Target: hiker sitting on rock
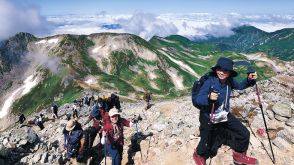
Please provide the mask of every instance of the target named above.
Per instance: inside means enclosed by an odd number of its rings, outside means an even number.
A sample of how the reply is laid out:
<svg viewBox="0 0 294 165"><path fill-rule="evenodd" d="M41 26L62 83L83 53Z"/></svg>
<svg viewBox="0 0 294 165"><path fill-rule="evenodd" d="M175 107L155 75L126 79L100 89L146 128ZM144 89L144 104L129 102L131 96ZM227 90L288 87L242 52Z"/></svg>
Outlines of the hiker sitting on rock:
<svg viewBox="0 0 294 165"><path fill-rule="evenodd" d="M257 73L248 73L248 77L241 82L234 81L233 77L237 76L237 72L233 70L233 60L222 57L218 59L217 64L213 67L206 80L204 80L203 84L198 91L192 91L192 101L194 106L200 108L200 114L199 118L200 124L200 141L194 152L193 157L197 165L204 165L206 160L207 159L216 155L219 147L223 144L230 146L233 150L233 161L237 164L248 164L252 165L258 162L255 158L247 156L245 155L249 145L250 133L245 126L230 113L230 96L233 89L241 90L254 85L256 83Z"/></svg>
<svg viewBox="0 0 294 165"><path fill-rule="evenodd" d="M124 126L129 127L133 126L133 122L130 121L124 118L121 118L118 109L114 108L113 108L109 111L108 116L109 114L109 120L104 124L102 133L103 137L102 136L101 143L107 146L106 147L107 152L111 154L112 160L112 165L121 165L123 151L124 139L123 130ZM106 140L106 144L105 143Z"/></svg>
<svg viewBox="0 0 294 165"><path fill-rule="evenodd" d="M93 125L86 131L85 138L86 143L85 145L86 149L87 147L91 148L93 145L94 140L97 134L101 129L102 121L102 106L101 104L97 102L93 107L88 119L85 123L84 125L86 125L91 121L93 121ZM99 133L100 138L102 137L101 133L100 135Z"/></svg>
<svg viewBox="0 0 294 165"><path fill-rule="evenodd" d="M79 123L75 120L72 120L68 121L66 126L63 131L64 137L64 147L66 150L66 155L67 161L68 159L70 163L76 165L78 161L79 162L82 161L83 157L84 147L84 142L83 131L80 123Z"/></svg>

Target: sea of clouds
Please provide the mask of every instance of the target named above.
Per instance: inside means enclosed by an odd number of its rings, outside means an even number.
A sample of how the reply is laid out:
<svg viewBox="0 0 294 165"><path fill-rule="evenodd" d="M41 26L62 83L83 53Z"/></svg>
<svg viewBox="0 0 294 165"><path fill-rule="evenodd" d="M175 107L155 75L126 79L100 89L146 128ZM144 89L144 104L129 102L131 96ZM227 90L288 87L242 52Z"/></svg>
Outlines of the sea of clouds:
<svg viewBox="0 0 294 165"><path fill-rule="evenodd" d="M230 29L243 25L251 25L268 32L271 32L285 28L294 28L294 15L280 14L246 14L230 13L224 14L202 13L171 13L155 15L155 14L140 12L136 12L132 14L123 14L117 15L109 14L105 11L91 15L61 15L41 16L39 7L33 6L18 6L6 0L0 0L0 40L5 39L13 35L18 32L28 32L40 37L44 37L49 35L64 34L87 34L104 32L125 33L129 33L137 35L147 40L151 39L154 35L163 37L176 34L184 36L191 39L198 38L205 38L205 36L210 35L217 37L222 36L228 36L234 34Z"/></svg>

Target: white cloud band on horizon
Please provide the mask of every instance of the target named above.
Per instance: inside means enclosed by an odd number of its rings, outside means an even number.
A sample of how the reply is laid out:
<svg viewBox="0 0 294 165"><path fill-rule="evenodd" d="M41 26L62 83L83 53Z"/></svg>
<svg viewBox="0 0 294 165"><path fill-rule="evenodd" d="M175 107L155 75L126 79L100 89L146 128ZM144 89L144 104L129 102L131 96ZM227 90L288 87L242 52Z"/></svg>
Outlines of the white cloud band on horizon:
<svg viewBox="0 0 294 165"><path fill-rule="evenodd" d="M157 15L137 12L132 15L109 15L105 13L102 15L94 15L82 16L74 15L52 16L47 17L49 21L56 25L52 35L57 34L87 34L104 32L125 33L129 33L137 35L147 40L151 39L155 35L163 37L178 34L187 37L191 39L196 38L202 38L207 35L216 36L214 37L228 36L233 34L232 28L244 25L251 25L267 32L271 32L285 28L294 28L294 15L241 15L237 13L233 13L222 15L216 15L209 13L172 14L165 14ZM106 29L102 27L104 24L115 25L119 25L119 28L113 29Z"/></svg>
<svg viewBox="0 0 294 165"><path fill-rule="evenodd" d="M285 28L294 28L294 15L266 14L252 14L242 15L237 13L221 14L218 15L210 13L191 13L179 14L173 13L156 15L147 13L137 12L131 15L130 14L124 15L110 15L104 12L94 15L69 15L41 16L39 8L32 6L22 6L14 4L7 0L0 0L0 40L11 36L19 32L28 32L40 37L45 37L49 35L66 34L77 34L79 35L105 32L122 33L129 33L137 35L147 40L151 39L154 35L164 37L175 34L184 36L191 39L198 38L204 38L208 35L217 37L233 35L232 28L245 24L254 26L264 31L271 32Z"/></svg>

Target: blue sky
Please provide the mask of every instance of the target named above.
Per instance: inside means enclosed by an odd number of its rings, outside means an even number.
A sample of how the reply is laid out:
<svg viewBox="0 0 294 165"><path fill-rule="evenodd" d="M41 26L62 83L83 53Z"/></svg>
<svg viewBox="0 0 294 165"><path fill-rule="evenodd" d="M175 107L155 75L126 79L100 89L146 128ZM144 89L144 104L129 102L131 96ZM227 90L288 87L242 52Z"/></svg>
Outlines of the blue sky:
<svg viewBox="0 0 294 165"><path fill-rule="evenodd" d="M155 35L163 37L176 34L191 38L205 38L206 35L212 35L216 37L232 35L231 29L243 25L249 25L254 26L264 31L271 32L285 28L294 28L294 0L0 0L0 40L5 39L19 32L28 32L38 37L44 37L59 34L87 34L104 32L123 33L129 33L137 35L147 40L151 38Z"/></svg>
<svg viewBox="0 0 294 165"><path fill-rule="evenodd" d="M13 1L23 5L32 4L39 5L41 9L41 13L45 15L73 14L93 14L98 13L102 11L112 14L127 14L133 13L136 11L140 11L159 14L166 13L186 13L197 12L220 13L228 13L233 12L255 14L259 13L268 14L274 14L278 13L283 14L293 14L294 10L294 0L13 0Z"/></svg>

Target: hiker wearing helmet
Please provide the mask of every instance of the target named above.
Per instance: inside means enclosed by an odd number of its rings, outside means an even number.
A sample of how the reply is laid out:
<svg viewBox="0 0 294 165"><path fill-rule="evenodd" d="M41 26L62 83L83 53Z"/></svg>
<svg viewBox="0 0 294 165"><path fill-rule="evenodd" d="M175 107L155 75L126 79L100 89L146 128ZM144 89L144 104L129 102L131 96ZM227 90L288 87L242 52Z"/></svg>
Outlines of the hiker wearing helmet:
<svg viewBox="0 0 294 165"><path fill-rule="evenodd" d="M112 158L112 165L121 165L123 151L124 139L123 130L124 126L129 127L133 126L133 122L130 121L124 118L121 118L118 109L114 108L113 108L108 112L109 118L106 122L103 127L101 143L105 145L106 145L106 149L109 154L110 152L110 154Z"/></svg>
<svg viewBox="0 0 294 165"><path fill-rule="evenodd" d="M63 131L64 137L64 147L66 150L66 158L71 164L76 165L78 161L79 162L82 161L83 157L84 147L84 142L83 131L80 123L79 123L75 120L69 120L67 123L67 124Z"/></svg>
<svg viewBox="0 0 294 165"><path fill-rule="evenodd" d="M233 89L241 90L254 85L256 82L257 74L252 72L248 74L247 78L240 82L235 81L233 78L237 76L237 72L233 70L233 60L222 57L218 59L218 60L216 65L210 69L212 70L206 77L198 91L192 91L192 101L194 106L200 109L200 114L199 118L200 124L200 141L194 152L193 157L194 160L197 165L205 165L206 160L210 157L214 157L217 153L218 148L223 144L230 146L233 150L233 160L235 164L241 164L252 165L258 163L257 159L245 155L249 145L250 133L244 125L230 113L230 96Z"/></svg>

